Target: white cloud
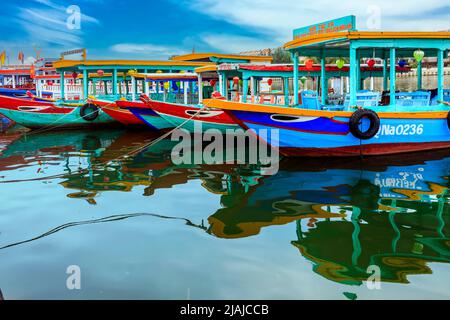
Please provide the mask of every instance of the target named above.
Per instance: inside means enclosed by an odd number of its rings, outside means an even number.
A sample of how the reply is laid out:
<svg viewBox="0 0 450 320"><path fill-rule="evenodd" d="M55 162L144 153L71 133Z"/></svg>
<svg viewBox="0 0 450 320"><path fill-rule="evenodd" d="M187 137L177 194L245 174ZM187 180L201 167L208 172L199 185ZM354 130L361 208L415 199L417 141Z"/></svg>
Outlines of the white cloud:
<svg viewBox="0 0 450 320"><path fill-rule="evenodd" d="M272 41L268 41L250 37L233 35L227 34L206 34L201 37L202 41L208 45L216 50L226 53L237 53L247 51L262 49L275 47L279 46L279 43Z"/></svg>
<svg viewBox="0 0 450 320"><path fill-rule="evenodd" d="M177 55L185 53L185 52L176 47L160 45L150 44L126 43L120 43L112 46L110 50L117 53L132 54L136 55L156 58L160 58L162 57L166 59L172 55Z"/></svg>
<svg viewBox="0 0 450 320"><path fill-rule="evenodd" d="M198 0L181 2L192 9L217 19L225 21L260 33L269 39L273 37L283 42L292 38L292 30L299 27L308 25L342 16L353 14L357 16L357 26L359 30L367 29L368 14L367 10L369 6L379 6L381 14L381 29L386 30L440 30L449 28L448 20L450 15L448 7L448 0L428 0L425 7L409 0L379 0L375 1L349 0L334 3L327 0L304 1L300 0L282 0L278 1L266 0ZM440 16L434 13L441 12Z"/></svg>
<svg viewBox="0 0 450 320"><path fill-rule="evenodd" d="M83 41L82 36L83 23L87 23L100 24L96 18L83 14L81 9L81 30L72 30L67 27L67 20L69 15L66 11L67 7L56 4L49 0L35 0L40 5L38 8L34 6L28 7L21 7L17 8L17 13L14 19L15 21L27 35L28 40L43 46L47 46L56 45L64 48L82 45Z"/></svg>

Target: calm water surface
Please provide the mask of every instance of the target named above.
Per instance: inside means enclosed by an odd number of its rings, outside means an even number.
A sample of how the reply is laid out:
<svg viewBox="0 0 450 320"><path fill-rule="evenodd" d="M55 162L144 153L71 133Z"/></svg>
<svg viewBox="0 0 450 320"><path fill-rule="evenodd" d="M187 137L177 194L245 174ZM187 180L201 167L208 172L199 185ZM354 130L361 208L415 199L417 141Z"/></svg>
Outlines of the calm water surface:
<svg viewBox="0 0 450 320"><path fill-rule="evenodd" d="M250 165L193 165L175 166L169 157L173 142L165 140L128 158L121 157L156 138L150 134L122 131L76 131L29 134L14 128L0 135L0 287L6 299L302 299L310 298L321 299L405 299L450 298L450 238L449 185L450 151L361 160L327 160L283 159L278 175L262 176L258 167ZM71 265L81 266L81 290L70 291L66 287L66 268ZM369 290L366 285L367 268L373 264L381 268L381 290Z"/></svg>

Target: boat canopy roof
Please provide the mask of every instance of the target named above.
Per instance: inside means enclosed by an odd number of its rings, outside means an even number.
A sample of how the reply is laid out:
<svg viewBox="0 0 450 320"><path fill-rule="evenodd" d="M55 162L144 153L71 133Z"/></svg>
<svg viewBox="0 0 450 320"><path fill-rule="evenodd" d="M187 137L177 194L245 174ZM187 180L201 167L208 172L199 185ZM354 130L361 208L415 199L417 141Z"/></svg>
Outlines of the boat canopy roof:
<svg viewBox="0 0 450 320"><path fill-rule="evenodd" d="M386 32L364 31L341 31L336 32L307 35L293 40L285 44L284 48L292 52L298 52L303 56L321 56L323 52L327 57L348 57L350 47L358 49L362 56L382 58L385 58L390 48L397 48L397 54L406 57L412 57L415 50L419 48L424 51L427 56L435 56L438 49L447 51L450 46L450 32L446 31L438 32Z"/></svg>
<svg viewBox="0 0 450 320"><path fill-rule="evenodd" d="M139 79L145 79L148 81L197 81L198 79L198 74L194 73L137 73L133 75L133 77Z"/></svg>
<svg viewBox="0 0 450 320"><path fill-rule="evenodd" d="M218 66L218 72L225 74L229 77L237 76L246 79L253 77L263 78L264 77L274 77L291 78L294 70L293 64L262 65L240 64L223 64ZM333 77L347 76L350 71L350 66L347 64L340 68L334 64L329 64L325 65L326 77L330 78ZM366 64L361 64L360 69L362 78L373 77L383 77L383 65L375 65L374 67L370 67ZM300 76L308 76L312 77L321 76L322 68L320 64L315 64L309 68L305 65L299 65L298 70ZM412 68L408 66L401 67L397 65L396 68L396 72L409 72ZM387 71L389 71L391 67L387 66Z"/></svg>
<svg viewBox="0 0 450 320"><path fill-rule="evenodd" d="M257 62L266 63L271 63L274 57L270 56L256 55L232 54L208 53L194 53L190 54L171 57L173 61L195 61L199 62L230 63L259 63Z"/></svg>
<svg viewBox="0 0 450 320"><path fill-rule="evenodd" d="M179 61L167 60L168 61L148 60L69 60L61 59L53 63L54 67L59 70L68 71L91 70L125 70L136 69L144 70L148 69L155 70L192 70L198 67L212 65L212 62Z"/></svg>

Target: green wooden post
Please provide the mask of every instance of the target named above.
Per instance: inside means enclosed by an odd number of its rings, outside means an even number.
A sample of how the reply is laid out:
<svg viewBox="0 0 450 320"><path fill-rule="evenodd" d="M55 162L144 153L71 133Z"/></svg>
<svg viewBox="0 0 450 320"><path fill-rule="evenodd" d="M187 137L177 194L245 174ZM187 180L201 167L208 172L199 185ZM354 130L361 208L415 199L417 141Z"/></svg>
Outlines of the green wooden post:
<svg viewBox="0 0 450 320"><path fill-rule="evenodd" d="M418 61L417 70L417 74L418 90L421 90L422 88L422 76L423 78L422 71L423 73L422 66L422 61L420 61L419 63Z"/></svg>
<svg viewBox="0 0 450 320"><path fill-rule="evenodd" d="M296 105L296 107L299 103L299 97L298 99L299 91L299 83L298 85L299 79L299 54L298 52L294 52L296 53L292 54L293 64L293 83L294 101L294 105Z"/></svg>
<svg viewBox="0 0 450 320"><path fill-rule="evenodd" d="M88 73L86 69L84 69L83 72L83 98L86 99L88 98L89 94L89 82Z"/></svg>
<svg viewBox="0 0 450 320"><path fill-rule="evenodd" d="M321 62L320 60L321 66L321 91L322 89L321 96L322 104L325 105L326 103L328 90L327 85L326 70L326 66L325 53L323 50L321 57Z"/></svg>
<svg viewBox="0 0 450 320"><path fill-rule="evenodd" d="M64 71L61 71L60 74L60 87L61 99L64 100L65 100L65 80Z"/></svg>
<svg viewBox="0 0 450 320"><path fill-rule="evenodd" d="M284 88L284 95L285 105L288 106L289 104L289 79L288 77L284 77L283 79L284 83L283 90Z"/></svg>
<svg viewBox="0 0 450 320"><path fill-rule="evenodd" d="M440 49L437 52L437 80L438 92L437 97L438 101L443 101L444 95L444 87L443 89L444 83L443 84L444 78L444 64L443 51L444 50Z"/></svg>
<svg viewBox="0 0 450 320"><path fill-rule="evenodd" d="M387 70L388 66L388 62L387 59L386 54L384 54L383 65L383 91L386 91L388 87L388 74Z"/></svg>
<svg viewBox="0 0 450 320"><path fill-rule="evenodd" d="M350 72L349 76L350 80L350 97L349 106L355 106L356 102L357 82L357 69L359 68L359 64L357 64L357 59L356 48L355 48L351 46L350 49Z"/></svg>
<svg viewBox="0 0 450 320"><path fill-rule="evenodd" d="M396 104L395 94L396 88L396 49L394 48L390 48L390 105L391 105L395 106Z"/></svg>
<svg viewBox="0 0 450 320"><path fill-rule="evenodd" d="M117 95L117 84L118 80L117 73L117 69L113 69L112 86L112 95Z"/></svg>

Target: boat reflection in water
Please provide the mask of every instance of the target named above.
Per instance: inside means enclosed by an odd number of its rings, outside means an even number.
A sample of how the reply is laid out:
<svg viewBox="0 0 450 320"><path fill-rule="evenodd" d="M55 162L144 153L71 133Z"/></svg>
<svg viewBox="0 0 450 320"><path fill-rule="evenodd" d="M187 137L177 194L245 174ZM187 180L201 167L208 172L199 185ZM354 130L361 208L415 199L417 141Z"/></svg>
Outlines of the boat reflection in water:
<svg viewBox="0 0 450 320"><path fill-rule="evenodd" d="M24 146L24 139L12 141L2 152L2 161L23 155L24 166L29 160L29 150L33 149L36 157L44 155L50 158L61 157L61 151L90 149L81 155L88 160L89 168L81 173L68 170L61 178L60 186L71 190L68 197L85 199L95 205L94 197L102 192L123 191L128 192L137 186L145 186L144 196L151 196L159 189L168 189L191 180L200 180L203 188L220 196L220 209L203 218L206 223L193 223L190 216L182 217L188 226L197 226L215 238L232 239L256 236L268 227L296 223L297 234L292 234L292 244L303 257L313 263L313 271L327 279L343 284L360 285L369 278L368 267L379 266L383 282L408 283L408 275L432 273L430 262L450 262L449 185L450 151L438 151L390 157L355 160L339 159L283 159L279 172L272 176L263 176L258 165L208 165L204 164L176 166L172 163L170 153L176 142L164 140L148 148L148 144L156 137L136 132L118 132L85 136L71 132L58 135L58 141L53 137L30 137ZM106 223L119 219L104 219ZM9 168L2 166L2 173ZM76 141L83 141L83 145L78 145ZM124 214L120 220L127 218Z"/></svg>

